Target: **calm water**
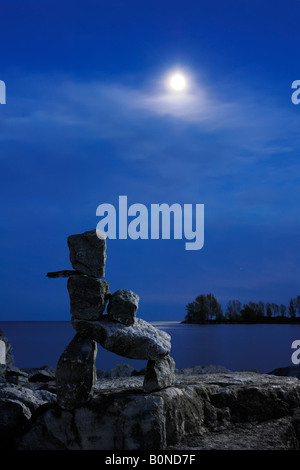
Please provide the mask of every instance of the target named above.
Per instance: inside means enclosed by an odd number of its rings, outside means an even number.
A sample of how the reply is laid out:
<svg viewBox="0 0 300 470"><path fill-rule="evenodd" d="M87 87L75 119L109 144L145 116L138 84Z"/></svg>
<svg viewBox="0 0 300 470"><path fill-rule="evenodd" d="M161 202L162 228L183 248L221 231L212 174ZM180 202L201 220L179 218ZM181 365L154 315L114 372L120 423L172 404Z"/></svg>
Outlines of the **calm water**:
<svg viewBox="0 0 300 470"><path fill-rule="evenodd" d="M292 351L291 346L293 341L300 338L300 325L294 325L190 325L177 322L150 322L155 326L169 333L172 339L172 347L171 354L175 361L177 368L184 368L196 365L220 365L231 370L244 369L256 369L262 372L269 372L275 368L292 365L291 358ZM0 322L0 327L12 346L16 367L40 367L44 365L49 365L55 367L61 354L76 333L70 322ZM146 366L146 361L130 360L116 355L105 350L98 344L97 368L108 371L118 363L128 363L138 370Z"/></svg>

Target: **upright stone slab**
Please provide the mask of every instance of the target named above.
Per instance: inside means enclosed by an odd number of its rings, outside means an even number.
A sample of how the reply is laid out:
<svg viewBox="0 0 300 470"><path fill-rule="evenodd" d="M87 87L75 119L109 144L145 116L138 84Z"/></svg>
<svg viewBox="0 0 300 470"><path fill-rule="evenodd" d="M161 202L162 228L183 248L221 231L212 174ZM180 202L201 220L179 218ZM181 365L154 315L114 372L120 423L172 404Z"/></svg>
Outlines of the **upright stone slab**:
<svg viewBox="0 0 300 470"><path fill-rule="evenodd" d="M83 276L74 276L69 278L68 281L67 286L70 298L70 308L71 314L74 318L86 320L99 320L105 310L108 299L109 289L109 284L104 280L82 275Z"/></svg>
<svg viewBox="0 0 300 470"><path fill-rule="evenodd" d="M97 346L94 341L76 334L60 357L57 365L56 372L57 404L62 408L67 409L73 409L87 402L93 395L93 387L96 381L96 370L95 363L97 351Z"/></svg>
<svg viewBox="0 0 300 470"><path fill-rule="evenodd" d="M6 345L4 341L0 339L0 364L5 365L6 365Z"/></svg>
<svg viewBox="0 0 300 470"><path fill-rule="evenodd" d="M14 357L12 351L13 350L12 346L8 340L3 334L1 330L0 331L0 341L5 344L1 346L0 345L1 349L0 355L2 358L2 366L8 367L12 367L14 363Z"/></svg>
<svg viewBox="0 0 300 470"><path fill-rule="evenodd" d="M69 236L67 240L70 253L70 260L73 268L81 273L98 278L103 278L105 275L106 251L106 235L99 231L91 230L83 233Z"/></svg>
<svg viewBox="0 0 300 470"><path fill-rule="evenodd" d="M133 325L138 307L139 300L139 296L131 290L120 289L111 295L107 309L108 314L110 319L121 323L127 325Z"/></svg>
<svg viewBox="0 0 300 470"><path fill-rule="evenodd" d="M148 361L143 386L145 392L149 393L153 391L162 389L173 385L175 381L175 362L171 356L167 356L163 358L155 361L151 360Z"/></svg>
<svg viewBox="0 0 300 470"><path fill-rule="evenodd" d="M7 367L6 364L6 344L4 340L1 338L3 338L1 328L0 331L0 377L4 377L6 372Z"/></svg>

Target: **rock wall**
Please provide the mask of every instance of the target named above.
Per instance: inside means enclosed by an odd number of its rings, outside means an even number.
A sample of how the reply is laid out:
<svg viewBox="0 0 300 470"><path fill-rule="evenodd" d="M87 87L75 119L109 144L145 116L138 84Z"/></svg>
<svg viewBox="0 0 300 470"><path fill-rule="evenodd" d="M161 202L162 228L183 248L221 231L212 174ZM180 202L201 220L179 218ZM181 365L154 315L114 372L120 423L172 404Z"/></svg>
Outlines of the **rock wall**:
<svg viewBox="0 0 300 470"><path fill-rule="evenodd" d="M54 450L58 449L79 450L151 450L174 449L280 449L299 450L300 434L300 381L296 378L275 376L250 372L234 372L230 373L190 375L177 374L175 385L149 394L143 391L143 377L139 376L120 378L104 378L96 382L94 395L87 403L72 410L64 410L56 404L55 384L33 384L26 387L7 383L0 386L0 441L2 446L16 450Z"/></svg>

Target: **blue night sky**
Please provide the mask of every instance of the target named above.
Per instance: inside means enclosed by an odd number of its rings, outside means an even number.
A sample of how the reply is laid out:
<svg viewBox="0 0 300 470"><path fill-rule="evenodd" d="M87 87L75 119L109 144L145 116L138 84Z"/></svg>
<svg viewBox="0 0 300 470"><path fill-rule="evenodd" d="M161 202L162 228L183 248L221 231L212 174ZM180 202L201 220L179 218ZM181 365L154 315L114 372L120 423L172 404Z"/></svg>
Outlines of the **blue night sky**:
<svg viewBox="0 0 300 470"><path fill-rule="evenodd" d="M299 60L300 38L300 1L179 0L84 0L0 0L0 79L6 83L6 105L0 105L1 225L1 320L70 320L67 279L46 279L46 272L71 268L66 236L95 228L100 218L95 216L98 205L108 203L118 206L118 196L127 195L129 204L205 204L205 246L199 251L185 251L185 240L108 240L106 274L112 292L121 288L134 290L140 297L138 315L146 320L183 320L186 304L202 293L213 293L223 306L231 299L238 299L243 303L260 300L288 304L290 298L300 294L300 188L300 107L291 103L292 82L300 78ZM166 88L166 77L177 68L188 78L188 88L182 95Z"/></svg>

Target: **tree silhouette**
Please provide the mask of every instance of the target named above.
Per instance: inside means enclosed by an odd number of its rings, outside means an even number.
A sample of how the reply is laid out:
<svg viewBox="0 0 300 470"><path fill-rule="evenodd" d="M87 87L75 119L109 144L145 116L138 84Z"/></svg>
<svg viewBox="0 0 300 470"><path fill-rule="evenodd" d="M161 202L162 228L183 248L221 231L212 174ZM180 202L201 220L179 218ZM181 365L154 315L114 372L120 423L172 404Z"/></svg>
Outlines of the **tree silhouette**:
<svg viewBox="0 0 300 470"><path fill-rule="evenodd" d="M185 317L185 322L190 323L197 323L212 322L221 323L225 322L232 323L253 323L296 322L300 322L300 295L290 299L288 307L286 305L260 301L258 302L250 302L242 306L240 301L236 299L228 301L224 316L221 306L216 299L213 294L201 294L192 302L188 303L186 307L187 313Z"/></svg>
<svg viewBox="0 0 300 470"><path fill-rule="evenodd" d="M293 320L296 316L296 300L292 298L291 297L288 310L289 314L289 315Z"/></svg>
<svg viewBox="0 0 300 470"><path fill-rule="evenodd" d="M221 321L223 317L223 314L221 306L217 301L213 294L203 294L196 297L195 301L189 303L186 307L187 313L185 319L186 322L193 323L200 323L204 322L208 320L214 320Z"/></svg>

